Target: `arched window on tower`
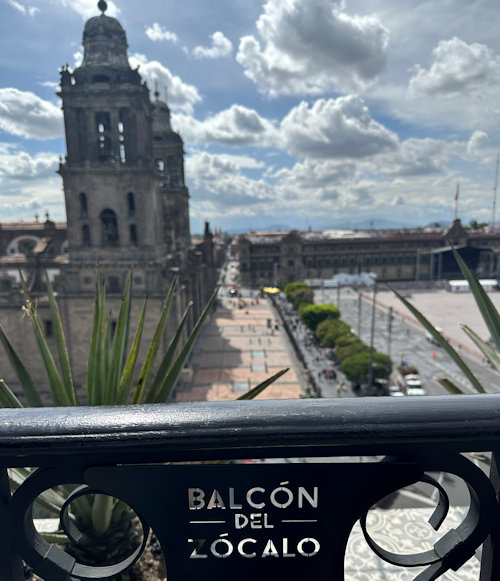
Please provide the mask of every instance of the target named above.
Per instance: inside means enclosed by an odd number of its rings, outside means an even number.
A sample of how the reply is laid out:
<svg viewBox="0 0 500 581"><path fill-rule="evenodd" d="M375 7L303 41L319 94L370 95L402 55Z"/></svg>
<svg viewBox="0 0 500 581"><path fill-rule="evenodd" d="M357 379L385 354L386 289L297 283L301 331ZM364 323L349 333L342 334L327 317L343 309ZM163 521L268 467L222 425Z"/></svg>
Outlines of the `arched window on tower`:
<svg viewBox="0 0 500 581"><path fill-rule="evenodd" d="M131 224L129 229L130 235L130 242L131 246L138 246L137 229L135 224Z"/></svg>
<svg viewBox="0 0 500 581"><path fill-rule="evenodd" d="M130 216L134 216L136 207L135 202L135 197L133 193L129 192L127 195L127 199L128 215Z"/></svg>
<svg viewBox="0 0 500 581"><path fill-rule="evenodd" d="M101 161L108 161L112 159L113 155L112 146L112 142L110 138L111 127L110 116L109 112L97 112L95 115L95 120L97 136L98 152L98 159Z"/></svg>
<svg viewBox="0 0 500 581"><path fill-rule="evenodd" d="M120 161L122 164L126 164L126 152L124 128L124 118L125 116L123 111L120 111L119 116L118 128L119 142L119 147Z"/></svg>
<svg viewBox="0 0 500 581"><path fill-rule="evenodd" d="M79 194L80 214L80 218L87 218L88 216L88 205L87 198L86 194L82 192L82 193Z"/></svg>
<svg viewBox="0 0 500 581"><path fill-rule="evenodd" d="M83 225L82 228L82 243L83 247L90 247L91 243L90 230L88 225Z"/></svg>
<svg viewBox="0 0 500 581"><path fill-rule="evenodd" d="M107 209L102 211L100 216L101 220L102 230L102 246L119 246L119 239L117 219L116 215L114 211L110 209Z"/></svg>

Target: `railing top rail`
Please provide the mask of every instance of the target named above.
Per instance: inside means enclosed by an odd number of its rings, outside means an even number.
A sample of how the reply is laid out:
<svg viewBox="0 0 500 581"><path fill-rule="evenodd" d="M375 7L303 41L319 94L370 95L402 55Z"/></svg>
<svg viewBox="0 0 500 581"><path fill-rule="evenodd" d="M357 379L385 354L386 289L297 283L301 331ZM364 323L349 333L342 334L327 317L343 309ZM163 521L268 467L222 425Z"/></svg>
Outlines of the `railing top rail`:
<svg viewBox="0 0 500 581"><path fill-rule="evenodd" d="M355 398L292 400L273 400L95 407L8 409L0 410L0 463L9 466L52 464L56 461L62 463L103 462L154 462L227 458L298 456L326 456L396 454L413 452L484 451L500 447L500 395Z"/></svg>

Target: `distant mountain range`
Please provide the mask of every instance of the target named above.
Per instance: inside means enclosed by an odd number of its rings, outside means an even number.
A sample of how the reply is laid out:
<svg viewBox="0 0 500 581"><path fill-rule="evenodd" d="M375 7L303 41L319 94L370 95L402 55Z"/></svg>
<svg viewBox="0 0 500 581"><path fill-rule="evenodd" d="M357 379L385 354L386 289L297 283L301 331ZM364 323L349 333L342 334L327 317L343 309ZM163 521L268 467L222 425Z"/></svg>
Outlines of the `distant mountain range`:
<svg viewBox="0 0 500 581"><path fill-rule="evenodd" d="M417 223L413 223L409 221L404 223L375 218L373 220L365 219L357 221L355 220L348 220L318 221L310 227L313 231L334 230L357 230L380 229L378 230L393 229L417 228L420 226L427 226ZM294 226L289 224L263 224L259 227L252 230L259 231L265 230L274 231L289 231L293 229L304 230L308 228ZM236 234L248 232L249 230L244 230L235 228L227 230L228 234ZM448 220L443 220L440 223L446 226L450 225Z"/></svg>

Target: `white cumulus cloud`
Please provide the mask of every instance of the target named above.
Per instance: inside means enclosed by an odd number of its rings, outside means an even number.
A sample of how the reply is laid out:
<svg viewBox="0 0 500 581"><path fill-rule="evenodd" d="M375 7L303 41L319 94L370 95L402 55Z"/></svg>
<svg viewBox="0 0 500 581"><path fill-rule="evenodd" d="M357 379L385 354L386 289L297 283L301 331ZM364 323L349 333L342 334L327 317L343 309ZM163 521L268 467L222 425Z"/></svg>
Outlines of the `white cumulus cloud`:
<svg viewBox="0 0 500 581"><path fill-rule="evenodd" d="M181 132L186 141L198 144L215 143L237 146L250 145L258 145L266 147L276 146L280 140L277 128L269 121L263 118L254 110L238 105L233 105L228 109L224 110L202 121L197 120L191 116L179 114L174 115L174 124Z"/></svg>
<svg viewBox="0 0 500 581"><path fill-rule="evenodd" d="M216 31L212 36L211 34L212 43L210 47L196 46L193 51L193 56L198 59L216 59L230 56L233 50L233 46L230 40L220 31Z"/></svg>
<svg viewBox="0 0 500 581"><path fill-rule="evenodd" d="M410 81L409 86L411 92L419 94L436 95L454 95L479 89L484 85L491 85L493 79L500 80L500 60L487 45L476 43L469 44L454 36L451 40L441 40L433 51L433 62L429 68L425 69L417 65L413 76Z"/></svg>
<svg viewBox="0 0 500 581"><path fill-rule="evenodd" d="M471 136L467 144L467 154L471 157L475 157L478 155L478 151L481 146L488 138L488 134L483 131L475 130Z"/></svg>
<svg viewBox="0 0 500 581"><path fill-rule="evenodd" d="M374 80L385 67L389 33L375 15L350 15L345 12L346 4L344 0L267 0L263 12L257 22L259 37L246 36L241 39L237 59L245 71L245 75L258 85L261 90L274 96L281 94L317 94L329 90L358 90Z"/></svg>
<svg viewBox="0 0 500 581"><path fill-rule="evenodd" d="M185 83L177 76L171 73L171 71L159 62L154 60L151 61L144 55L136 53L128 58L132 67L140 67L139 71L142 78L147 81L150 88L153 88L157 81L160 91L167 88L168 94L168 102L170 106L190 112L192 112L193 106L202 100L198 90L195 86Z"/></svg>
<svg viewBox="0 0 500 581"><path fill-rule="evenodd" d="M43 140L61 137L64 133L63 129L62 114L60 108L48 101L42 99L30 91L21 91L15 88L0 88L0 129L10 134L27 138Z"/></svg>
<svg viewBox="0 0 500 581"><path fill-rule="evenodd" d="M156 21L153 25L146 28L146 34L150 40L155 41L165 41L174 43L174 44L178 42L178 36L174 33L168 30L164 27L159 24Z"/></svg>
<svg viewBox="0 0 500 581"><path fill-rule="evenodd" d="M397 136L372 118L367 107L361 98L354 96L347 96L334 99L319 99L310 106L305 102L301 102L298 106L291 110L281 123L281 127L287 150L292 154L298 157L329 158L361 158L396 149L398 145Z"/></svg>
<svg viewBox="0 0 500 581"><path fill-rule="evenodd" d="M5 180L6 178L20 180L29 180L46 176L52 176L57 168L58 156L56 153L46 152L39 153L34 156L25 151L19 151L14 147L5 146L0 149L0 179Z"/></svg>
<svg viewBox="0 0 500 581"><path fill-rule="evenodd" d="M200 202L205 204L205 209L211 207L210 216L239 214L241 212L258 213L261 204L274 202L273 188L268 183L261 179L250 179L242 173L243 169L248 168L253 169L262 167L260 163L246 156L217 155L206 152L194 152L186 161L186 168L192 184L190 188L194 205L199 207Z"/></svg>
<svg viewBox="0 0 500 581"><path fill-rule="evenodd" d="M7 0L9 5L16 10L22 14L25 15L33 17L36 13L40 11L40 9L36 7L27 7L20 3L15 0Z"/></svg>

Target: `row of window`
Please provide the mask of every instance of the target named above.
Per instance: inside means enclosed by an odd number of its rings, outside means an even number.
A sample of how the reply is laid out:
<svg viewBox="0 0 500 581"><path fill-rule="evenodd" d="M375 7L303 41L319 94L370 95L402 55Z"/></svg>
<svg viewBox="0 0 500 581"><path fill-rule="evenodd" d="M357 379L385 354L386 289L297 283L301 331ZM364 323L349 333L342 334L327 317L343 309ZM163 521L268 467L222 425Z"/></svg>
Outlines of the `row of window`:
<svg viewBox="0 0 500 581"><path fill-rule="evenodd" d="M342 257L330 259L324 259L314 258L303 259L302 265L311 268L321 268L335 266L347 266L362 265L363 267L390 264L413 264L416 258L410 255L400 256L391 256L379 256L359 258L355 257ZM275 264L279 264L272 261L250 261L250 270L259 270L273 269ZM290 258L286 263L286 267L295 267L295 261ZM242 261L241 270L247 271L247 263ZM426 257L421 257L423 262Z"/></svg>
<svg viewBox="0 0 500 581"><path fill-rule="evenodd" d="M88 217L89 213L89 209L88 198L85 192L80 192L79 196L80 218L84 219ZM128 215L130 217L134 216L136 211L136 205L134 193L130 192L126 194L126 200ZM104 212L108 212L108 210L104 210L101 216Z"/></svg>

